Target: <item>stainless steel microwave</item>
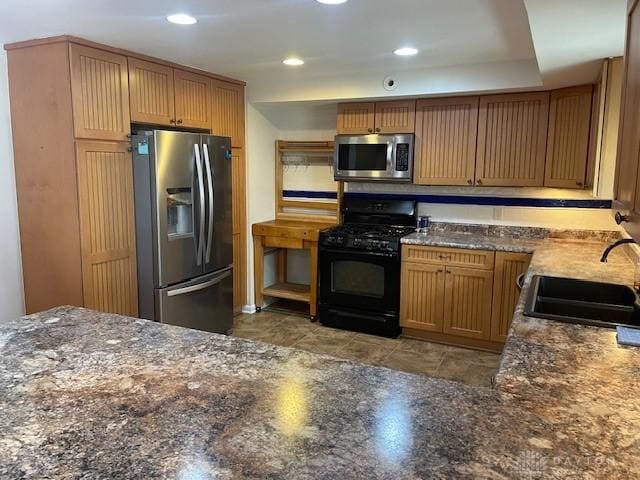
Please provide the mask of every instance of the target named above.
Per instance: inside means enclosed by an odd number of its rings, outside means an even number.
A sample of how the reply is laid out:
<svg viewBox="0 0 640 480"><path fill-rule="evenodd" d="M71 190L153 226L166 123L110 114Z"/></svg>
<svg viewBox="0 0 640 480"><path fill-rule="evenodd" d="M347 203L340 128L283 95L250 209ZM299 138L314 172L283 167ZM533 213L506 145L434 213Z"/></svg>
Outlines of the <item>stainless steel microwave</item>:
<svg viewBox="0 0 640 480"><path fill-rule="evenodd" d="M414 134L379 135L336 135L334 159L334 176L335 180L351 181L412 182L413 169Z"/></svg>

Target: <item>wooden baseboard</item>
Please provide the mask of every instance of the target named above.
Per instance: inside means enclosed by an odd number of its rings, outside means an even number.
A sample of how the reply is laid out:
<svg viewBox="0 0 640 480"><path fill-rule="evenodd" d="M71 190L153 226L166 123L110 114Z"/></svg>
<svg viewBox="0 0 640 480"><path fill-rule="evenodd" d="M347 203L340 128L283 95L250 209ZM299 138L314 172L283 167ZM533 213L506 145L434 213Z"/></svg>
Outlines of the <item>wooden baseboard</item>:
<svg viewBox="0 0 640 480"><path fill-rule="evenodd" d="M430 332L409 328L403 328L403 337L429 341L454 346L458 346L497 353L501 353L503 349L504 345L503 343L484 340L474 339L434 332Z"/></svg>

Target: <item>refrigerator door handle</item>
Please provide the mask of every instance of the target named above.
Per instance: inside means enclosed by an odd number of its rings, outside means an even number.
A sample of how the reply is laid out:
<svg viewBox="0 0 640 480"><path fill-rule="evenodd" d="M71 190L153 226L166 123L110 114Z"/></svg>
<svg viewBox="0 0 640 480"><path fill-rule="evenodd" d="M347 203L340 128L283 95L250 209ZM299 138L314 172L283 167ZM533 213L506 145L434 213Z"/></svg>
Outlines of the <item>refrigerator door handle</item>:
<svg viewBox="0 0 640 480"><path fill-rule="evenodd" d="M205 204L204 181L199 146L198 144L194 144L194 149L199 192L199 214L200 226L199 237L196 254L197 266L201 265L203 257L204 235L205 213Z"/></svg>
<svg viewBox="0 0 640 480"><path fill-rule="evenodd" d="M213 240L214 210L214 193L213 178L209 155L208 146L205 142L202 146L203 150L205 167L207 176L208 190L209 212L207 239L205 258L205 263L209 263L210 259Z"/></svg>
<svg viewBox="0 0 640 480"><path fill-rule="evenodd" d="M231 275L232 269L229 268L214 278L203 283L189 286L167 292L167 297L172 297L182 295L199 291L209 288L219 283L223 280Z"/></svg>

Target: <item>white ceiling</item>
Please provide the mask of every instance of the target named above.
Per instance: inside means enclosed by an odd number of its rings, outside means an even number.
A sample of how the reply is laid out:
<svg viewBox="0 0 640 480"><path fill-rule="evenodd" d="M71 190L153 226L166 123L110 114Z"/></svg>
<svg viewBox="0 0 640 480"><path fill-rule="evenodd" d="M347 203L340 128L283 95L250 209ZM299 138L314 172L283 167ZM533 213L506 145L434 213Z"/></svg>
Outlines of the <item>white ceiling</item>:
<svg viewBox="0 0 640 480"><path fill-rule="evenodd" d="M576 80L593 81L594 70L583 65L599 58L621 54L624 38L624 0L353 0L338 6L322 5L313 0L100 0L24 0L0 2L0 44L67 33L242 79L248 81L250 99L257 102L301 100L324 100L389 95L382 87L382 80L387 74L398 78L399 88L393 95L405 95L539 87L548 82L562 83L568 70L577 71ZM179 26L166 23L165 15L183 10L197 17L199 21L195 26ZM410 44L421 50L416 57L398 58L392 54L394 48ZM296 54L306 60L306 65L296 69L281 65L282 58Z"/></svg>

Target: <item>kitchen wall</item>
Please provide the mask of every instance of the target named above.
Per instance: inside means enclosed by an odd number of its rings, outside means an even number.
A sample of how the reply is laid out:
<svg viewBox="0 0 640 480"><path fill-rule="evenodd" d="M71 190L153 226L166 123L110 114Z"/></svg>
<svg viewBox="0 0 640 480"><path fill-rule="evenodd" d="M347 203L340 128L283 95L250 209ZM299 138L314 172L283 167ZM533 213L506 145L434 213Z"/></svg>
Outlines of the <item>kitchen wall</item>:
<svg viewBox="0 0 640 480"><path fill-rule="evenodd" d="M24 314L24 302L20 250L16 195L11 132L9 103L6 53L0 44L0 223L2 227L0 235L0 322L9 320Z"/></svg>
<svg viewBox="0 0 640 480"><path fill-rule="evenodd" d="M275 188L274 181L275 159L275 140L332 140L335 134L336 124L336 102L250 104L247 121L249 185L249 223L271 219L275 216ZM419 214L432 216L434 220L467 223L477 223L534 226L553 228L608 230L618 229L609 209L589 208L568 208L493 206L461 204L420 203ZM462 195L481 195L493 197L518 197L585 200L593 198L592 192L542 188L466 187L431 187L407 185L369 184L352 183L347 185L346 190L352 192L408 193ZM611 147L613 140L609 138L609 148L599 174L598 197L606 199L612 198L615 151ZM288 275L290 282L308 283L308 252L292 250L289 254ZM313 175L306 175L299 190L327 190L324 180L315 179ZM249 233L248 302L253 303L253 263L252 240ZM267 258L265 265L265 284L274 281L275 263L273 258ZM615 89L609 94L614 97L620 93Z"/></svg>

